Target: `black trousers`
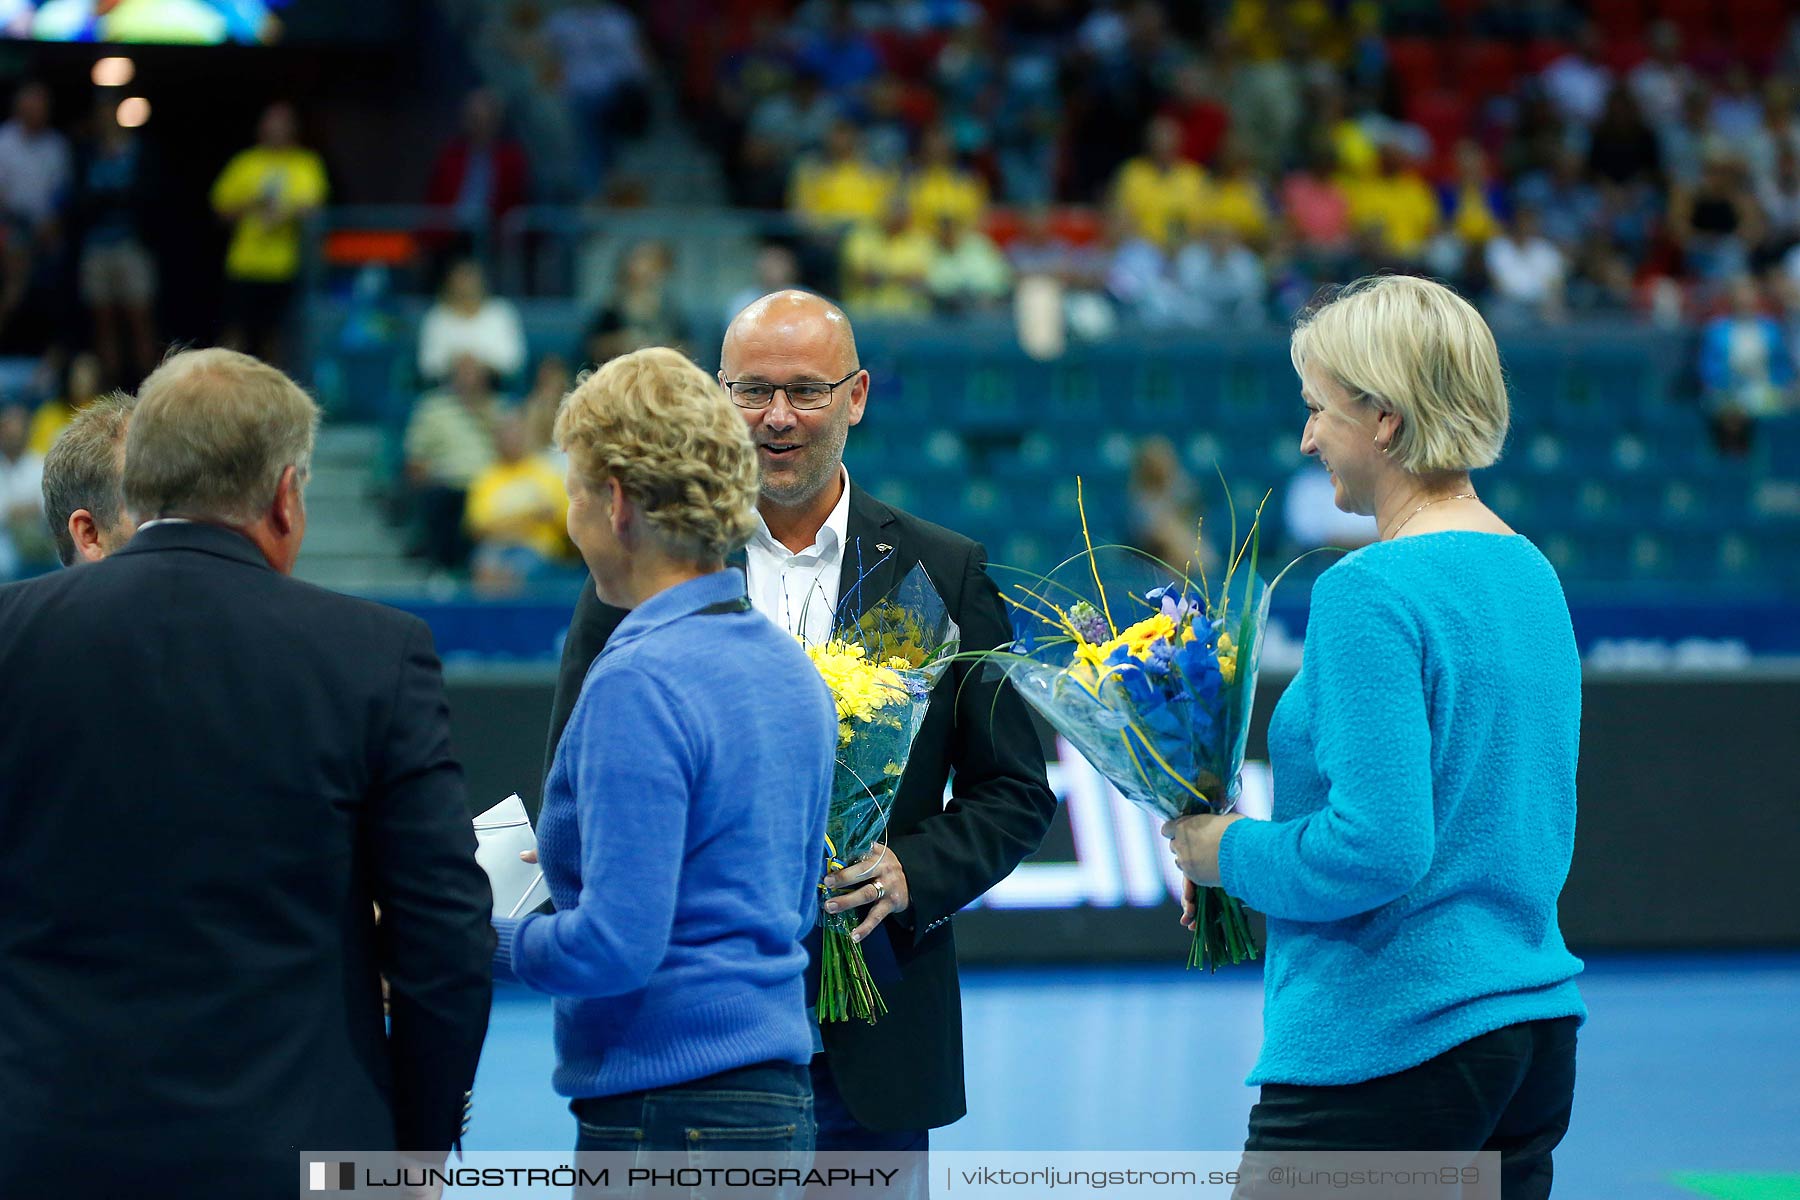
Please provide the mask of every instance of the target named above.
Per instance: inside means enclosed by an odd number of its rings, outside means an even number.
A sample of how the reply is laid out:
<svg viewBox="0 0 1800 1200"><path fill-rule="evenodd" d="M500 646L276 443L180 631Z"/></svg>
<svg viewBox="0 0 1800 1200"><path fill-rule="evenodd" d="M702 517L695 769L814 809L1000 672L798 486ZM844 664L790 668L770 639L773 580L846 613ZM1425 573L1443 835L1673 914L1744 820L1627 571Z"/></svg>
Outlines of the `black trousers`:
<svg viewBox="0 0 1800 1200"><path fill-rule="evenodd" d="M1352 1085L1334 1086L1264 1085L1250 1116L1246 1151L1265 1164L1274 1156L1303 1151L1497 1151L1501 1157L1501 1193L1505 1200L1538 1200L1551 1194L1552 1152L1567 1131L1571 1113L1575 1075L1577 1017L1514 1024L1475 1038L1413 1068ZM1254 1197L1264 1193L1240 1187L1239 1196Z"/></svg>
<svg viewBox="0 0 1800 1200"><path fill-rule="evenodd" d="M425 557L435 567L449 571L459 571L467 565L473 547L464 526L468 493L464 490L433 484L417 489L415 499Z"/></svg>

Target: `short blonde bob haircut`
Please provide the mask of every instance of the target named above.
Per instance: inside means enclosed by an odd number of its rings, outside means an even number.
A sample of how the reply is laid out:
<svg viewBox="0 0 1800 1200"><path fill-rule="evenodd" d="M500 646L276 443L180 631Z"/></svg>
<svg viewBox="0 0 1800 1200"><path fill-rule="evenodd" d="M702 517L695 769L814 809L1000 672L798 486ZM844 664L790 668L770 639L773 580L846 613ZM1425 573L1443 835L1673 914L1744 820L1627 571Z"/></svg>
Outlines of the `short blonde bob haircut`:
<svg viewBox="0 0 1800 1200"><path fill-rule="evenodd" d="M760 475L754 446L746 423L717 381L673 348L651 347L620 356L584 377L562 402L553 428L557 446L568 453L576 473L593 488L617 478L624 492L643 512L652 534L667 552L703 563L717 562L745 544L755 528Z"/></svg>
<svg viewBox="0 0 1800 1200"><path fill-rule="evenodd" d="M1509 428L1509 400L1496 344L1488 325L1472 305L1444 285L1418 277L1389 275L1360 278L1299 318L1291 342L1291 358L1297 372L1310 365L1338 383L1354 397L1400 416L1402 424L1388 451L1396 464L1415 474L1467 471L1489 466L1499 459Z"/></svg>

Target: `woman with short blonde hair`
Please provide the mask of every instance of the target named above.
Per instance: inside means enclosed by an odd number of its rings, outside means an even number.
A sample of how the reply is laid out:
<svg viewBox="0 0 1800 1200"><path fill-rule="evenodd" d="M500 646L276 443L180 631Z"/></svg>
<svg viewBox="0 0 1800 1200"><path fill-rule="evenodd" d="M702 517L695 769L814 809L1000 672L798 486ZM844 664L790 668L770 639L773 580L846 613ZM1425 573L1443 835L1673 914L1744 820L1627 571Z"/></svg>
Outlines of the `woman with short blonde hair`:
<svg viewBox="0 0 1800 1200"><path fill-rule="evenodd" d="M1450 289L1426 279L1404 276L1380 276L1360 279L1299 318L1290 346L1295 370L1303 374L1308 365L1375 409L1397 415L1399 426L1386 450L1401 469L1417 474L1466 472L1492 465L1500 457L1511 415L1496 343L1486 323L1474 307Z"/></svg>
<svg viewBox="0 0 1800 1200"><path fill-rule="evenodd" d="M1576 1030L1586 1012L1574 978L1583 965L1565 949L1555 910L1573 849L1581 674L1568 608L1551 564L1478 499L1469 471L1495 462L1505 441L1509 408L1497 347L1480 315L1446 286L1397 275L1358 281L1300 319L1291 346L1308 415L1300 447L1330 472L1339 508L1376 517L1381 540L1344 556L1314 584L1301 669L1275 709L1268 736L1275 791L1272 821L1198 815L1171 825L1177 859L1191 886L1219 886L1268 916L1264 1046L1249 1082L1262 1086L1246 1147L1255 1154L1347 1150L1498 1151L1507 1200L1549 1196L1552 1151L1566 1131L1572 1105Z"/></svg>
<svg viewBox="0 0 1800 1200"><path fill-rule="evenodd" d="M701 1137L736 1150L810 1153L816 1132L809 1069L814 1034L806 1011L803 939L815 919L837 728L833 699L797 641L750 607L744 575L723 560L747 540L754 523L758 466L746 423L718 383L674 350L653 348L624 355L583 379L562 403L554 434L570 458L568 530L592 574L599 599L626 611L587 675L546 779L539 833L540 859L557 912L497 922L497 972L556 996L556 1087L580 1121L579 1151L686 1151Z"/></svg>

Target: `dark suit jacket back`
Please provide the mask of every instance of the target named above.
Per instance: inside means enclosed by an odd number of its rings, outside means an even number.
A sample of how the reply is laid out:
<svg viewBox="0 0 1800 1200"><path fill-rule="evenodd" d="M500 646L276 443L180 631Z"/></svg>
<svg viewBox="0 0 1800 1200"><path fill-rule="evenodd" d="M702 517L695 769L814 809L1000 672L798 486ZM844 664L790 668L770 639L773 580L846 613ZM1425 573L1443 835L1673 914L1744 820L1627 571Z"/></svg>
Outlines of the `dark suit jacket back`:
<svg viewBox="0 0 1800 1200"><path fill-rule="evenodd" d="M130 1194L293 1195L300 1149L447 1149L458 1137L490 1002L491 900L464 805L460 766L451 754L442 680L427 628L414 617L297 582L273 572L249 540L215 525L152 525L111 560L0 589L0 1105L0 1194L85 1195L97 1169L116 1170ZM392 982L392 1032L383 1028L380 974ZM45 1174L82 1170L56 1186Z"/></svg>
<svg viewBox="0 0 1800 1200"><path fill-rule="evenodd" d="M1040 843L1054 813L1055 798L1046 781L1044 754L1025 704L990 666L957 663L939 683L895 800L886 838L906 874L912 907L881 925L898 963L898 977L879 982L888 1011L876 1024L828 1023L822 1030L832 1075L853 1116L867 1128L913 1131L952 1123L965 1113L960 998L950 917L1001 880ZM961 630L963 651L986 650L1011 642L1011 625L998 591L985 570L985 551L968 538L885 505L852 484L838 616L858 616L886 596L915 564L922 565ZM587 670L624 613L599 602L590 583L578 602L565 647L552 718L550 749L552 756ZM943 795L954 771L949 805Z"/></svg>

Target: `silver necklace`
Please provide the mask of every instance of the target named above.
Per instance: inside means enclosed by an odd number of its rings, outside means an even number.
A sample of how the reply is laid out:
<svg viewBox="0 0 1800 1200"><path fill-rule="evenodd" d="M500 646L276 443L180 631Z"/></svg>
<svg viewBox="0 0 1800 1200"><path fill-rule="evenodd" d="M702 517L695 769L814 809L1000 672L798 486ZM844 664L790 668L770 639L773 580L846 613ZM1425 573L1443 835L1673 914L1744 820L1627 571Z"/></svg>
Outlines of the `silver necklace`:
<svg viewBox="0 0 1800 1200"><path fill-rule="evenodd" d="M1393 540L1406 525L1423 510L1437 503L1453 500L1476 499L1476 494L1471 491L1450 496L1435 498L1427 501L1411 511L1394 530L1382 540Z"/></svg>

